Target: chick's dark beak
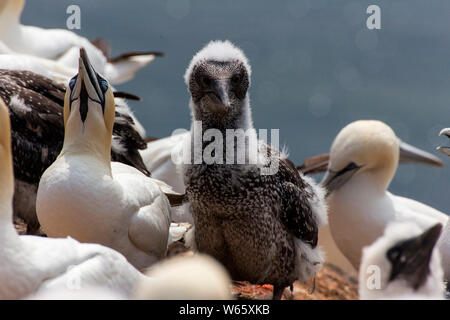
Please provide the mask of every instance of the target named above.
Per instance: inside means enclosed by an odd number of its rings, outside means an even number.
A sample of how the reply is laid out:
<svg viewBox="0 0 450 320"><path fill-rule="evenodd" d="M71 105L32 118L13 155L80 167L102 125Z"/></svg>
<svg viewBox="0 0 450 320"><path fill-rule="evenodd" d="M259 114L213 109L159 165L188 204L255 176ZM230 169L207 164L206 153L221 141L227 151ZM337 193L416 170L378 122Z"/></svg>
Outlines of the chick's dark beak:
<svg viewBox="0 0 450 320"><path fill-rule="evenodd" d="M227 108L231 106L229 91L230 91L230 83L229 79L221 79L215 81L213 87L213 91L220 101L223 106Z"/></svg>

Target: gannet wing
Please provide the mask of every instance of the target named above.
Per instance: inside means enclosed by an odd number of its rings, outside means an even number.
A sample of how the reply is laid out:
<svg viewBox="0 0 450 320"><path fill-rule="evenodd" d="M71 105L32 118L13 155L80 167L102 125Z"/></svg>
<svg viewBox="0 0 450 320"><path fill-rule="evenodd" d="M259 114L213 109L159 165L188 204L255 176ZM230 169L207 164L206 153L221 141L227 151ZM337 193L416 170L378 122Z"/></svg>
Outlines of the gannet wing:
<svg viewBox="0 0 450 320"><path fill-rule="evenodd" d="M169 238L170 218L170 214L168 200L161 194L154 199L152 203L141 208L135 213L131 219L128 235L130 240L136 247L150 255L153 255L159 258L163 258L166 252Z"/></svg>
<svg viewBox="0 0 450 320"><path fill-rule="evenodd" d="M278 174L282 180L283 197L282 202L281 219L286 228L294 234L294 236L309 244L314 248L317 244L318 238L318 232L319 222L315 217L313 210L313 201L315 196L312 189L303 178L299 174L296 168L290 162L280 159L279 170Z"/></svg>
<svg viewBox="0 0 450 320"><path fill-rule="evenodd" d="M44 171L55 160L61 149L64 135L63 112L62 108L65 92L64 87L46 78L28 71L0 70L0 96L5 102L9 109L12 126L12 144L16 178L33 183L37 182Z"/></svg>
<svg viewBox="0 0 450 320"><path fill-rule="evenodd" d="M113 179L120 184L124 192L123 199L131 210L136 210L130 213L130 222L128 232L128 236L130 240L136 247L150 255L154 255L160 258L163 257L166 251L169 237L169 229L171 221L169 201L160 188L152 179L146 177L135 169L122 164L113 162L112 165Z"/></svg>
<svg viewBox="0 0 450 320"><path fill-rule="evenodd" d="M123 83L133 78L136 72L147 65L155 59L155 57L164 55L160 52L132 52L128 53L124 53L117 57L110 59L106 64L104 73L106 78L114 85Z"/></svg>

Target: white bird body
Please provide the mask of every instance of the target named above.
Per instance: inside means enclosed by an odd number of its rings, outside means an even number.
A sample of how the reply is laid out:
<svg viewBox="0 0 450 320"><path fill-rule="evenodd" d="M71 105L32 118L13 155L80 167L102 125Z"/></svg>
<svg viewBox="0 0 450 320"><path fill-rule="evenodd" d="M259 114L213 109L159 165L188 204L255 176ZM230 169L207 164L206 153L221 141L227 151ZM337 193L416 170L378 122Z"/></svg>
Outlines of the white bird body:
<svg viewBox="0 0 450 320"><path fill-rule="evenodd" d="M36 293L26 297L25 300L125 300L130 297L125 296L117 292L107 288L94 286L84 288L75 290L68 290L60 287L44 288L39 290Z"/></svg>
<svg viewBox="0 0 450 320"><path fill-rule="evenodd" d="M181 157L183 148L186 141L190 141L190 133L188 130L187 132L173 135L147 143L147 148L139 151L144 162L144 163L154 178L165 182L171 186L175 192L184 193L185 189L182 172L182 168L174 162L178 162L178 157ZM174 157L176 161L173 161Z"/></svg>
<svg viewBox="0 0 450 320"><path fill-rule="evenodd" d="M450 223L448 220L447 223L443 231L438 243L439 250L441 254L442 264L444 271L444 276L447 283L450 283ZM448 285L448 290L450 294L450 285Z"/></svg>
<svg viewBox="0 0 450 320"><path fill-rule="evenodd" d="M437 222L441 222L444 226L448 220L448 216L441 212L433 208L414 200L394 195L388 191L382 192L374 191L373 182L369 176L352 177L352 182L342 186L340 190L337 190L329 196L328 204L331 209L328 217L330 230L334 240L342 252L357 270L361 260L361 249L366 246L371 244L382 234L389 223L393 221L403 221L412 219L424 230Z"/></svg>
<svg viewBox="0 0 450 320"><path fill-rule="evenodd" d="M125 255L130 262L139 269L149 266L164 256L166 251L170 221L169 203L157 184L137 170L121 163L111 162L112 177L102 165L90 156L66 155L57 159L51 167L42 176L38 193L37 210L39 220L45 233L52 237L62 237L71 236L82 242L98 243L111 247Z"/></svg>
<svg viewBox="0 0 450 320"><path fill-rule="evenodd" d="M19 236L15 234L9 234L7 242L2 240L0 271L0 299L18 299L23 298L39 290L56 288L60 287L69 291L93 285L107 287L126 296L131 296L136 283L144 277L119 253L109 248L95 244L83 244L71 238L61 239L53 239L34 236Z"/></svg>
<svg viewBox="0 0 450 320"><path fill-rule="evenodd" d="M184 254L163 261L151 267L146 273L147 277L137 284L135 294L136 299L155 300L231 300L232 298L230 291L231 281L229 274L224 267L211 256L200 254L196 254L191 256Z"/></svg>
<svg viewBox="0 0 450 320"><path fill-rule="evenodd" d="M364 300L387 299L394 300L444 299L444 288L443 273L439 251L435 246L442 225L433 224L424 230L412 220L400 222L391 222L381 236L372 244L364 248L361 266L359 273L359 291L360 299Z"/></svg>
<svg viewBox="0 0 450 320"><path fill-rule="evenodd" d="M33 72L42 75L55 81L61 83L66 82L77 73L77 69L68 67L61 64L52 60L47 59L24 54L18 54L0 54L0 69L17 70L25 70Z"/></svg>
<svg viewBox="0 0 450 320"><path fill-rule="evenodd" d="M139 151L144 163L149 171L152 172L152 177L168 184L175 192L183 194L185 193L185 188L183 178L182 169L179 164L182 161L183 149L186 145L186 141L190 141L190 131L182 133L174 134L168 137L149 142L147 144L147 148ZM185 222L193 224L192 210L190 205L187 203L184 205L172 208L171 215L173 222Z"/></svg>
<svg viewBox="0 0 450 320"><path fill-rule="evenodd" d="M411 146L399 141L394 132L384 123L377 121L356 121L343 128L336 138L331 149L328 171L323 183L329 192L327 199L329 210L329 229L335 244L357 271L360 265L362 248L372 243L383 234L384 230L390 222L412 220L423 230L438 222L444 225L448 222L448 215L417 201L392 194L387 189L395 173L400 158L408 156L408 160L436 164L440 163L437 158ZM326 252L333 248L333 243L329 244L321 242Z"/></svg>
<svg viewBox="0 0 450 320"><path fill-rule="evenodd" d="M107 86L106 82L98 82L100 78L91 67L86 56L82 54L79 73L66 93L64 114L65 118L65 129L64 146L58 158L43 174L39 184L36 206L38 218L44 232L50 237L63 237L70 236L82 242L92 242L108 246L122 253L136 268L141 269L149 266L165 255L169 236L170 218L170 203L162 190L169 187L148 177L132 167L119 163L110 161L111 136L114 119L114 100L110 86L100 90L100 85Z"/></svg>
<svg viewBox="0 0 450 320"><path fill-rule="evenodd" d="M10 127L8 110L0 98L0 240L1 244L0 249L0 299L21 299L42 289L58 287L64 290L74 290L91 286L107 288L125 296L130 296L136 283L144 278L121 254L109 248L95 244L82 244L70 238L64 239L54 239L31 236L19 236L12 223L12 200L14 189L14 182L11 150Z"/></svg>
<svg viewBox="0 0 450 320"><path fill-rule="evenodd" d="M41 58L52 60L67 68L76 70L78 62L78 52L80 47L85 49L95 69L106 77L112 84L119 84L130 80L138 70L153 61L156 55L152 53L131 55L123 59L116 61L108 61L103 52L99 49L86 38L79 35L71 31L63 29L46 29L38 27L22 25L20 22L20 17L26 0L4 0L0 7L0 40L2 44L0 47L1 52L10 51L7 53L13 53L29 55Z"/></svg>
<svg viewBox="0 0 450 320"><path fill-rule="evenodd" d="M442 256L443 266L444 266L445 278L448 283L450 283L450 224L448 221L438 244ZM440 146L436 149L448 156L450 156L450 147L446 146ZM445 128L440 131L439 136L445 135L450 139L450 128ZM450 294L450 285L448 285L448 290Z"/></svg>

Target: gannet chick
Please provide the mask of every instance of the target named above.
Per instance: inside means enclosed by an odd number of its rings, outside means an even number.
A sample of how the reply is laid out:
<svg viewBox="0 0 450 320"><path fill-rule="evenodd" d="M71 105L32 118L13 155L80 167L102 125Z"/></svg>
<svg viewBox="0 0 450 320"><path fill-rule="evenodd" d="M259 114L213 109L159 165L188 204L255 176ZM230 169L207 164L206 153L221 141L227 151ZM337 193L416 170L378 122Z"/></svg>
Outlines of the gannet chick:
<svg viewBox="0 0 450 320"><path fill-rule="evenodd" d="M364 248L361 267L359 273L359 291L360 299L366 300L381 299L444 299L444 289L443 274L440 257L436 244L443 226L439 223L432 226L424 231L412 221L390 223L381 237L369 246Z"/></svg>
<svg viewBox="0 0 450 320"><path fill-rule="evenodd" d="M248 61L243 52L228 41L212 41L194 56L185 74L185 80L191 95L190 104L194 121L201 121L202 133L211 128L223 135L223 154L214 158L212 163L208 164L210 159L193 159L197 162L189 165L187 159L183 159L184 181L188 198L191 205L195 227L195 243L198 250L213 256L225 266L234 280L245 280L258 284L274 284L274 299L280 299L285 287L289 286L297 279L303 281L310 279L321 266L323 259L321 252L317 245L318 227L326 221L326 210L322 189L299 174L294 165L274 148L258 140L252 123L248 92L251 71ZM226 133L228 129L241 129L247 132L241 144L234 145L234 138L227 142ZM194 144L186 158L196 158L195 142L197 138L193 121L189 145ZM278 170L264 175L262 160L280 164ZM203 154L210 141L199 145ZM243 164L235 164L238 157L244 157ZM225 161L230 158L235 160L233 165Z"/></svg>
<svg viewBox="0 0 450 320"><path fill-rule="evenodd" d="M25 54L53 60L66 67L76 69L78 60L78 54L79 48L83 47L87 52L91 58L93 65L98 72L104 74L105 78L113 84L119 84L132 79L137 71L154 60L156 56L161 56L161 52L131 52L122 54L114 58L110 58L106 52L111 50L101 49L84 37L78 35L72 31L61 29L46 29L33 26L28 26L20 24L20 18L25 4L25 0L3 0L0 4L0 40L3 44L0 49L3 51L7 50L11 53Z"/></svg>
<svg viewBox="0 0 450 320"><path fill-rule="evenodd" d="M119 294L129 297L133 291L135 284L144 277L119 253L109 248L95 244L82 244L70 238L64 239L54 239L32 236L19 236L12 223L12 200L14 189L14 183L11 147L10 122L7 109L4 103L0 98L0 243L0 299L21 299L40 290L56 288L69 291L94 286L115 291Z"/></svg>
<svg viewBox="0 0 450 320"><path fill-rule="evenodd" d="M147 148L139 151L143 161L148 170L152 173L153 178L163 181L172 187L174 191L183 194L185 193L185 189L182 169L179 163L185 143L191 139L189 130L181 133L175 132L170 136L162 138L149 138L147 144ZM297 167L300 172L307 175L326 171L329 157L325 154L306 159L305 162ZM177 222L183 222L194 223L189 202L184 205L172 208L172 221Z"/></svg>
<svg viewBox="0 0 450 320"><path fill-rule="evenodd" d="M133 167L117 162L110 162L111 142L115 110L114 97L108 82L93 69L84 50L80 49L79 73L70 82L64 101L64 143L60 154L57 159L44 173L40 181L37 195L36 208L38 218L44 232L50 237L62 237L71 236L79 241L103 244L119 251L138 269L147 267L164 256L166 252L170 225L170 204L164 192L171 191L167 185L157 180L149 178Z"/></svg>
<svg viewBox="0 0 450 320"><path fill-rule="evenodd" d="M64 106L65 86L33 72L14 70L0 70L0 96L4 101L9 109L12 126L12 140L15 177L14 216L23 219L27 224L27 234L36 234L39 229L39 224L36 214L36 194L39 181L43 173L56 159L62 148L64 136L64 121L63 114ZM145 138L145 131L123 99L114 98L116 104L111 151L112 160L128 164L149 175L147 168L143 162L138 150L146 147Z"/></svg>
<svg viewBox="0 0 450 320"><path fill-rule="evenodd" d="M151 267L146 273L147 277L141 282L137 284L134 298L148 300L228 300L232 299L231 292L231 280L225 268L215 260L209 256L200 254L196 254L192 256L181 255L163 261Z"/></svg>
<svg viewBox="0 0 450 320"><path fill-rule="evenodd" d="M338 248L352 264L357 271L360 265L362 248L372 243L381 236L389 223L395 221L412 220L424 230L437 223L445 224L448 219L447 215L433 208L414 200L394 195L387 191L389 185L396 171L400 155L410 162L424 162L437 165L443 165L439 159L430 154L399 141L392 129L380 121L364 121L355 121L343 128L335 139L331 148L329 165L327 173L322 182L328 193L327 200L329 208L329 227L333 238Z"/></svg>

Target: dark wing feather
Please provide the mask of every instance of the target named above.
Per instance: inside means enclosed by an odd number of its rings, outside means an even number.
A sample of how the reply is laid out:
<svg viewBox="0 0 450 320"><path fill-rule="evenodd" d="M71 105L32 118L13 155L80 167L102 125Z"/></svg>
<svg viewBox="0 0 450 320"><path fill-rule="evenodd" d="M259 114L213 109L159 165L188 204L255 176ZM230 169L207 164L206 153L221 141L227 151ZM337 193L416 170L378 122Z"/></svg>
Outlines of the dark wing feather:
<svg viewBox="0 0 450 320"><path fill-rule="evenodd" d="M304 179L300 175L292 161L286 158L281 158L279 161L279 168L276 174L277 181L281 184L282 196L282 208L280 214L280 219L285 226L294 236L311 245L313 248L317 246L318 236L318 224L314 217L311 206L311 201L313 198L312 189ZM269 156L273 152L269 146L268 151Z"/></svg>
<svg viewBox="0 0 450 320"><path fill-rule="evenodd" d="M111 58L110 57L111 51L111 45L109 41L103 38L97 38L95 39L90 41L91 43L101 51L106 58L107 59Z"/></svg>
<svg viewBox="0 0 450 320"><path fill-rule="evenodd" d="M65 87L47 78L29 71L5 70L0 69L0 97L4 100L10 111L11 119L14 167L16 178L32 183L37 183L45 169L53 163L62 148L64 135L63 110ZM122 151L112 150L111 154L114 161L119 161L135 167L148 176L149 174L138 151L147 147L145 141L133 126L134 122L130 115L117 111L113 133L114 138L120 143Z"/></svg>
<svg viewBox="0 0 450 320"><path fill-rule="evenodd" d="M55 160L61 149L64 135L63 115L63 103L65 91L64 87L50 81L46 78L27 71L20 71L0 70L0 96L9 108L12 128L12 147L14 163L14 171L16 178L32 183L37 183L45 169Z"/></svg>
<svg viewBox="0 0 450 320"><path fill-rule="evenodd" d="M327 171L328 166L329 162L329 154L322 154L320 155L314 156L307 159L305 161L302 165L298 166L296 168L304 174L311 174L322 173L326 171Z"/></svg>

